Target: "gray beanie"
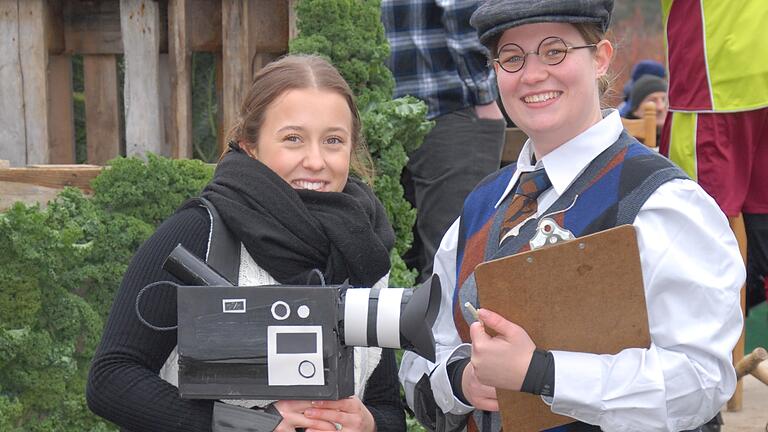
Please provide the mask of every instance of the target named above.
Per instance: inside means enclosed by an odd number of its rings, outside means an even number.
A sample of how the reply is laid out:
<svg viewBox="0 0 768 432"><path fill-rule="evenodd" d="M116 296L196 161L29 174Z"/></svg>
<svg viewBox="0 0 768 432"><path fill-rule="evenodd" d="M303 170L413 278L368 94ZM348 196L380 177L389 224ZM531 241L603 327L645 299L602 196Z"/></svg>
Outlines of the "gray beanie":
<svg viewBox="0 0 768 432"><path fill-rule="evenodd" d="M480 41L485 45L495 36L499 35L507 29L525 24L548 22L575 23L594 23L599 24L605 33L609 25L614 1L610 0L484 0L470 17L470 24L477 30Z"/></svg>
<svg viewBox="0 0 768 432"><path fill-rule="evenodd" d="M628 113L634 113L638 108L643 100L649 95L655 92L667 92L667 82L663 79L654 75L642 75L633 85L630 95L629 102L630 108Z"/></svg>

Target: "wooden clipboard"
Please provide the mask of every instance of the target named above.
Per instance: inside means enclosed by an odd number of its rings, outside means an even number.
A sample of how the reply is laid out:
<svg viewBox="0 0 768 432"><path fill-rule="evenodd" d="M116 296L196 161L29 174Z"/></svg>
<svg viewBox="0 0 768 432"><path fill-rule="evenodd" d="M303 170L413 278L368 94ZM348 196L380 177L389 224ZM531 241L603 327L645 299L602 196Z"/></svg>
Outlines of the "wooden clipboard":
<svg viewBox="0 0 768 432"><path fill-rule="evenodd" d="M550 246L482 263L475 268L479 305L496 312L525 329L539 349L612 354L631 347L649 347L650 341L646 305L635 228L629 224ZM504 431L536 432L576 421L571 418L554 414L540 396L498 389L497 393Z"/></svg>

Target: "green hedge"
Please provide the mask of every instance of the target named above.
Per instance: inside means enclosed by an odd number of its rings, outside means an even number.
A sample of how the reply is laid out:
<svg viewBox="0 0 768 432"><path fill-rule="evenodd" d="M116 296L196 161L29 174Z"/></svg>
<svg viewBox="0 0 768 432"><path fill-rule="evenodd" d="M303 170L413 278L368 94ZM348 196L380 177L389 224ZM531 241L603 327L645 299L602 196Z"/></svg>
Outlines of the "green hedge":
<svg viewBox="0 0 768 432"><path fill-rule="evenodd" d="M90 413L85 405L84 390L88 368L99 338L115 292L131 257L140 244L151 235L158 223L167 217L187 198L196 195L212 175L212 168L199 161L166 159L150 154L146 162L134 158L114 160L111 167L93 181L94 198L85 197L79 189L67 188L46 208L18 203L0 216L0 288L0 431L104 431L114 429Z"/></svg>

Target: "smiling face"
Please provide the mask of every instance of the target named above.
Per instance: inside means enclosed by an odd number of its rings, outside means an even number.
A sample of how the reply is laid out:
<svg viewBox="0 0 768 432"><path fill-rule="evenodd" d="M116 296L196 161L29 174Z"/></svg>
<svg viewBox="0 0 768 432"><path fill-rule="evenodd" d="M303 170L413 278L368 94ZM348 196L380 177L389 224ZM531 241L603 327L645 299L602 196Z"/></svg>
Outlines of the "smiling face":
<svg viewBox="0 0 768 432"><path fill-rule="evenodd" d="M528 55L523 68L515 73L508 73L495 64L499 88L505 109L515 124L534 140L536 155L540 158L601 120L598 84L597 79L606 73L612 54L612 47L606 39L598 43L596 48L589 48L570 50L563 61L556 65L547 65L535 54ZM563 23L534 23L511 28L503 33L497 45L501 50L507 44L514 43L526 52L536 51L543 39L553 36L560 38L569 46L581 46L598 41L586 41L574 25Z"/></svg>
<svg viewBox="0 0 768 432"><path fill-rule="evenodd" d="M352 115L346 99L337 92L312 88L290 89L275 99L266 109L263 124L260 126L257 145L245 147L251 157L259 160L275 172L295 189L307 189L325 192L339 192L344 189L349 174L352 146Z"/></svg>
<svg viewBox="0 0 768 432"><path fill-rule="evenodd" d="M638 118L642 118L644 114L643 110L646 103L651 102L654 104L656 111L656 123L658 128L663 127L668 110L668 106L667 93L663 91L658 91L649 94L642 100L638 107L632 114Z"/></svg>

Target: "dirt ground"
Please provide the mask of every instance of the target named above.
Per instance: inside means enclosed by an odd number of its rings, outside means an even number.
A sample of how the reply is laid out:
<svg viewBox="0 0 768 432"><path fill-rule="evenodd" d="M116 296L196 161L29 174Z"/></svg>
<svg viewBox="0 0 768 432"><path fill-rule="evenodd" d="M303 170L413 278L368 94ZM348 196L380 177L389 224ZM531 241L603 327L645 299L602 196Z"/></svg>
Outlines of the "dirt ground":
<svg viewBox="0 0 768 432"><path fill-rule="evenodd" d="M743 378L743 409L739 412L729 412L725 409L722 413L724 421L722 432L768 432L768 386L759 381L749 374Z"/></svg>

